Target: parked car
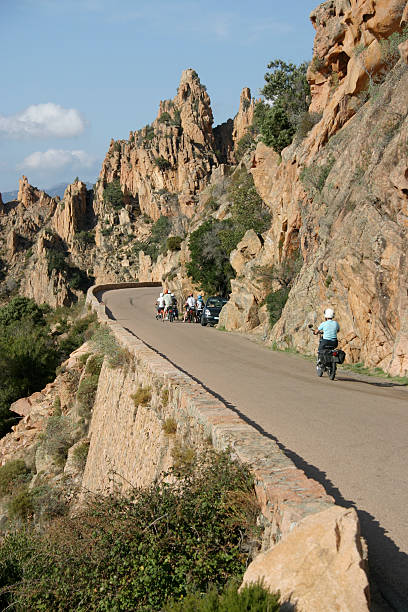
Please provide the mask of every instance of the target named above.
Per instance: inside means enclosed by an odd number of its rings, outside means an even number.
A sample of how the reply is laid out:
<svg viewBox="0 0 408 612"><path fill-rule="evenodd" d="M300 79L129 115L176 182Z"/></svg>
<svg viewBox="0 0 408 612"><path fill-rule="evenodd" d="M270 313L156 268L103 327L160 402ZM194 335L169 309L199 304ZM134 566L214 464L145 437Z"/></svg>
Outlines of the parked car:
<svg viewBox="0 0 408 612"><path fill-rule="evenodd" d="M219 320L219 315L222 308L228 300L225 299L219 296L214 296L208 298L205 305L201 319L201 325L206 326L207 324L216 325Z"/></svg>

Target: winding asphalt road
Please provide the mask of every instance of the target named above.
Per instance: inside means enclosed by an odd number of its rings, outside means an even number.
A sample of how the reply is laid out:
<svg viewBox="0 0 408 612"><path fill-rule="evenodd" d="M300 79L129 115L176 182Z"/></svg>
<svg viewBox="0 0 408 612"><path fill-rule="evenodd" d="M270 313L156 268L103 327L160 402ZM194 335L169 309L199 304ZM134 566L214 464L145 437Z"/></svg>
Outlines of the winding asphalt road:
<svg viewBox="0 0 408 612"><path fill-rule="evenodd" d="M333 383L326 377L317 379L313 363L295 355L274 352L237 334L224 333L202 325L162 322L155 320L153 308L158 292L158 288L108 290L102 297L113 318L180 368L195 378L232 408L236 410L266 435L277 440L284 452L309 476L322 483L339 505L356 507L359 514L362 532L368 543L370 571L391 608L400 612L408 609L408 389L386 380L357 377L341 370Z"/></svg>

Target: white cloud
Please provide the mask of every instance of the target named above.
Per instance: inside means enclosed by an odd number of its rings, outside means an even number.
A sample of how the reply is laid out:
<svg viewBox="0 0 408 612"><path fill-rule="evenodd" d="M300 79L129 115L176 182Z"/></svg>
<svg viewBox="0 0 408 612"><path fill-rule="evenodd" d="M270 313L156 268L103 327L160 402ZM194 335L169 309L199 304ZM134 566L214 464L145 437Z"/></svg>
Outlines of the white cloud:
<svg viewBox="0 0 408 612"><path fill-rule="evenodd" d="M20 170L54 170L68 167L75 168L90 168L96 161L94 157L82 150L64 150L50 149L44 152L35 152L27 156L17 167Z"/></svg>
<svg viewBox="0 0 408 612"><path fill-rule="evenodd" d="M14 115L8 116L0 115L0 136L4 135L17 138L24 137L39 137L43 138L50 137L70 137L75 136L83 132L85 128L85 121L77 109L66 109L53 103L44 103L46 104L31 105L23 111Z"/></svg>

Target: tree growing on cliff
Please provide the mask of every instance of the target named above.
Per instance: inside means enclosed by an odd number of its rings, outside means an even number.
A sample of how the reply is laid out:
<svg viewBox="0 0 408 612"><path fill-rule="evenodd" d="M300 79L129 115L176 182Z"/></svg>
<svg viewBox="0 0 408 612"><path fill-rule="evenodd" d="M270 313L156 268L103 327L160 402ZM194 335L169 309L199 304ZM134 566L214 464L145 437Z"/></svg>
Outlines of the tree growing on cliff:
<svg viewBox="0 0 408 612"><path fill-rule="evenodd" d="M222 221L211 219L202 224L196 231L191 234L189 245L192 260L187 265L187 272L194 282L200 285L206 293L225 295L230 292L230 282L234 275L229 259L231 252L235 249L247 230L253 229L258 233L264 232L270 225L271 216L255 188L252 175L244 168L240 168L233 175L228 191L228 195L231 202L230 217Z"/></svg>
<svg viewBox="0 0 408 612"><path fill-rule="evenodd" d="M310 102L310 88L306 78L308 64L304 62L298 66L278 59L271 62L267 66L271 71L265 74L266 84L261 91L266 101L256 104L254 116L256 125L260 131L262 139L266 145L271 147L279 153L291 143L303 116L307 113Z"/></svg>

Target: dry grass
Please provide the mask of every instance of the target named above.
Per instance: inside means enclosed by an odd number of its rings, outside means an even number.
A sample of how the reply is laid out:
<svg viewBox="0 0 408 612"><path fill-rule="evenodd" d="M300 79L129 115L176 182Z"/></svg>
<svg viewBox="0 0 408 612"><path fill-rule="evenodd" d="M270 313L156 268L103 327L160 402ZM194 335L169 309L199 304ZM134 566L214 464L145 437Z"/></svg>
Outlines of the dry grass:
<svg viewBox="0 0 408 612"><path fill-rule="evenodd" d="M150 403L152 398L152 394L151 387L139 387L135 393L131 395L131 399L132 398L136 407L141 406L146 406Z"/></svg>

